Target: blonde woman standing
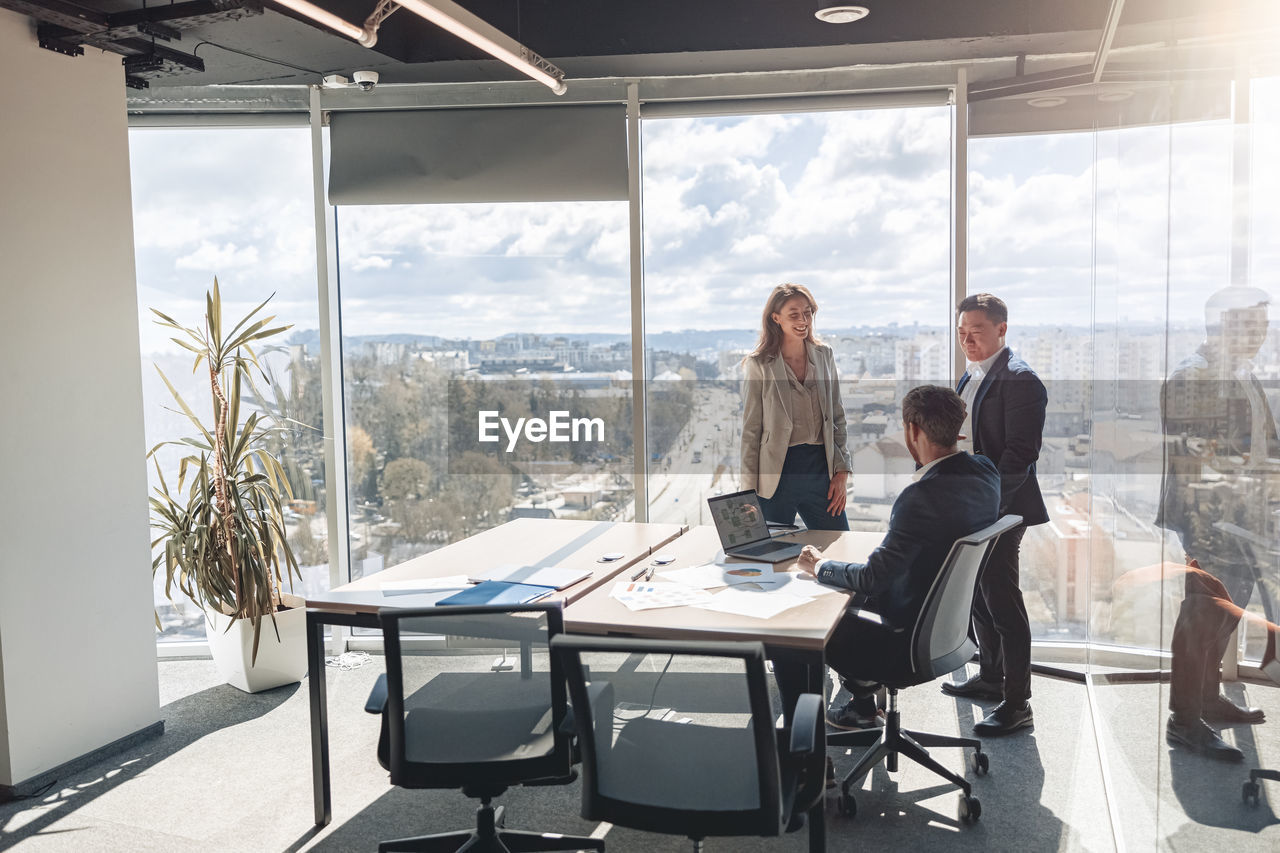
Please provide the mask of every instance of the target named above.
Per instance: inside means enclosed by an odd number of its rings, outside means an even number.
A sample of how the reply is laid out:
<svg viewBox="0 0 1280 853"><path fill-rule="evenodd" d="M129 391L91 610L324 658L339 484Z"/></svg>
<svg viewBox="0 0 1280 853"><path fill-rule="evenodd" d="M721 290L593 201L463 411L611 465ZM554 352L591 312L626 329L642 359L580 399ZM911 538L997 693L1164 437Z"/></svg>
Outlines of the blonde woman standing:
<svg viewBox="0 0 1280 853"><path fill-rule="evenodd" d="M845 509L847 476L851 469L844 414L832 350L813 333L817 304L807 287L784 283L773 289L763 312L760 339L754 351L744 359L745 378L741 460L742 488L757 491L768 522L794 524L797 512L809 529L849 530Z"/></svg>

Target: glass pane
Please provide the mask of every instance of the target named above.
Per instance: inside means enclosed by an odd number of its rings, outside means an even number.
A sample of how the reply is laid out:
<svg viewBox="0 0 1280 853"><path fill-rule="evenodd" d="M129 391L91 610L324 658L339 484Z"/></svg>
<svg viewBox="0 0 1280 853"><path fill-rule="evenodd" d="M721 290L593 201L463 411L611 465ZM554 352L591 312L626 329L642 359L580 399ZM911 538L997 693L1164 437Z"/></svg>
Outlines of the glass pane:
<svg viewBox="0 0 1280 853"><path fill-rule="evenodd" d="M287 431L275 445L289 479L294 498L285 513L289 539L302 570L302 582L293 581L293 592L304 595L329 588L324 480L315 255L309 132L304 129L191 129L131 129L130 149L147 447L198 433L170 395L157 369L161 370L205 424L211 423L212 403L207 379L192 371L192 355L175 344L150 309L158 309L186 326L201 326L207 292L219 277L225 320L235 322L263 300L272 297L260 317L275 315L279 323L293 327L276 339L272 351L257 350L264 368L272 373L279 391L270 408L306 426ZM202 616L191 603L171 605L165 594L163 569L155 584L155 604L162 625L159 640L204 640ZM176 492L179 460L187 451L167 446L155 454L167 483ZM153 465L149 469L151 488L160 485ZM186 602L175 586L174 597Z"/></svg>
<svg viewBox="0 0 1280 853"><path fill-rule="evenodd" d="M969 293L992 292L1007 303L1010 314L1006 344L1035 370L1048 390L1048 406L1036 474L1052 523L1030 527L1021 544L1020 579L1034 640L1085 640L1090 602L1089 576L1091 556L1089 447L1092 421L1088 397L1093 355L1091 272L1093 241L1093 135L1085 132L971 139L969 146Z"/></svg>
<svg viewBox="0 0 1280 853"><path fill-rule="evenodd" d="M950 383L949 229L951 109L942 107L848 112L652 120L643 122L646 350L651 380L647 391L650 519L688 524L710 524L705 498L740 488L743 360L759 338L762 311L773 287L786 281L807 286L820 306L813 329L833 348L853 465L847 487L849 520L854 529L884 529L893 499L914 469L902 443L896 404L905 388L924 381Z"/></svg>
<svg viewBox="0 0 1280 853"><path fill-rule="evenodd" d="M626 204L619 202L341 207L337 212L353 578L367 575L522 515L619 520L631 518L630 326Z"/></svg>
<svg viewBox="0 0 1280 853"><path fill-rule="evenodd" d="M1280 164L1264 153L1280 150L1280 77L1252 80L1251 91L1249 221L1249 269L1252 280L1276 295L1274 287L1267 282L1267 270L1276 269L1280 261L1280 241L1276 236L1280 231ZM1256 531L1263 541L1249 543L1250 555L1258 575L1257 595L1252 596L1245 610L1255 618L1242 621L1240 635L1242 661L1255 667L1261 662L1267 647L1268 630L1259 617L1274 626L1280 620L1280 521L1273 509L1280 498L1274 483L1268 481L1266 503L1273 510ZM1274 417L1280 405L1280 335L1275 328L1275 310L1273 306L1271 331L1255 359L1253 371L1261 384ZM1280 448L1270 448L1269 457L1280 457Z"/></svg>

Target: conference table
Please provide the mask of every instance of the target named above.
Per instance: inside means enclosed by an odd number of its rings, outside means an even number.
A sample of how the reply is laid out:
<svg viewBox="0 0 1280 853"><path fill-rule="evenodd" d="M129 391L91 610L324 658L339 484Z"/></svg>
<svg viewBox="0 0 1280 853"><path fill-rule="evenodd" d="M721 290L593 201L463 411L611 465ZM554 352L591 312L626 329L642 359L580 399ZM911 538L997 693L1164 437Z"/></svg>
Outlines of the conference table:
<svg viewBox="0 0 1280 853"><path fill-rule="evenodd" d="M824 695L824 648L849 600L843 591L819 596L767 619L684 606L634 611L610 596L615 582L626 579L651 565L656 571L738 560L724 557L714 526L689 528L674 524L576 521L559 519L518 519L306 600L315 824L324 826L332 819L324 656L324 626L329 624L377 628L377 611L383 607L414 607L434 604L434 597L383 593L383 585L472 573L505 564L550 565L592 570L591 576L554 594L549 600L563 600L565 630L573 633L667 639L759 640L771 660L790 660L808 665L809 691ZM820 547L827 558L863 560L884 536L877 532L800 531L786 538ZM821 802L809 814L809 848L812 853L825 850L825 815ZM795 570L795 560L775 564L776 571ZM671 561L658 567L652 558L660 553ZM621 555L609 562L599 561L605 555Z"/></svg>
<svg viewBox="0 0 1280 853"><path fill-rule="evenodd" d="M678 524L613 522L526 518L516 519L379 572L306 599L313 794L316 825L326 825L332 820L324 638L326 624L379 629L377 611L384 607L433 606L438 596L390 593L383 590L389 584L477 573L509 564L558 566L591 571L591 576L547 597L569 604L601 586L677 538L685 528Z"/></svg>

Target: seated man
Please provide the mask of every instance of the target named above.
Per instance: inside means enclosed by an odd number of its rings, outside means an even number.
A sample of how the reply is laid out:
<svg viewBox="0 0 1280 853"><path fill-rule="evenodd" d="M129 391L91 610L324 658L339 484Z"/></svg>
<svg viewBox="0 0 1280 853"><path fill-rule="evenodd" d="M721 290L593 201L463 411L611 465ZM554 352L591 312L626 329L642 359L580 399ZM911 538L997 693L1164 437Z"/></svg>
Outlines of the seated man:
<svg viewBox="0 0 1280 853"><path fill-rule="evenodd" d="M865 563L847 563L822 559L819 551L807 545L799 559L799 566L822 582L857 592L849 604L878 614L891 626L909 629L899 634L849 612L837 626L826 648L826 659L854 698L845 706L828 713L828 722L839 729L867 728L878 724L874 697L877 673L896 669L909 661L909 631L954 541L994 523L998 517L1001 478L990 460L957 450L958 433L965 416L965 406L958 394L942 386L921 386L908 391L902 402L905 443L920 468L892 506L887 534ZM778 661L773 670L787 708L806 687L804 667ZM1030 705L1019 711L1022 726L1031 724Z"/></svg>

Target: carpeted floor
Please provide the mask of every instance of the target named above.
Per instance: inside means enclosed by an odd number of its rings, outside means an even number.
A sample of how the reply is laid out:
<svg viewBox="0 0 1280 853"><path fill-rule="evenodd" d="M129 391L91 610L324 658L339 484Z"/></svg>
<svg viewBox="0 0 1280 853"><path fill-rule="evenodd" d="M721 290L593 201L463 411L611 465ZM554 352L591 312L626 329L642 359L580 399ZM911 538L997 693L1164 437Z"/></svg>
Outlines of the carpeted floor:
<svg viewBox="0 0 1280 853"><path fill-rule="evenodd" d="M164 661L159 664L165 735L65 779L37 797L0 805L0 848L21 851L372 851L379 840L470 827L476 805L457 792L393 790L374 757L379 721L362 710L369 688L383 667L380 656L356 669L328 671L334 820L321 830L312 825L307 694L305 683L250 696L220 683L209 661ZM1094 689L1099 718L1096 736L1087 690L1078 683L1036 677L1034 684L1035 731L986 742L991 773L971 779L984 811L976 826L962 825L956 818L957 793L928 772L904 761L898 774L876 768L857 794L857 817L840 815L833 795L827 801L828 850L878 849L1020 851L1116 851L1112 825L1114 810L1125 850L1193 850L1272 851L1280 849L1280 822L1271 804L1280 799L1280 783L1264 783L1263 802L1252 809L1241 804L1240 787L1249 766L1223 766L1165 748L1160 685L1101 685ZM688 840L584 822L578 815L578 784L560 788L517 788L502 796L509 827L605 837L609 852L638 853L691 850ZM904 726L939 733L965 733L982 712L980 704L946 697L931 685L901 694ZM1228 735L1266 766L1280 768L1280 741L1263 726L1237 728ZM805 832L772 839L709 839L707 851L806 851ZM1280 689L1248 686L1248 697L1280 725ZM933 754L954 770L965 766L958 750L938 749ZM850 767L854 757L832 750L838 771ZM1115 799L1110 810L1102 787L1104 767Z"/></svg>

